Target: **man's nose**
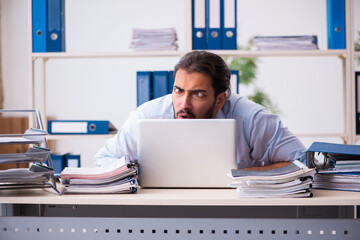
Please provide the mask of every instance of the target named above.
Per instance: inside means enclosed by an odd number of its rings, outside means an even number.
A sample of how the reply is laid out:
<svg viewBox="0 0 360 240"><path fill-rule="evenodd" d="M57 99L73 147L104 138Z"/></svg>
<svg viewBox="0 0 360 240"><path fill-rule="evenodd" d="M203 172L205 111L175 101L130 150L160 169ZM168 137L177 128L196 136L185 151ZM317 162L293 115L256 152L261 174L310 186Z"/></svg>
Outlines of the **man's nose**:
<svg viewBox="0 0 360 240"><path fill-rule="evenodd" d="M191 95L189 93L185 92L185 93L182 97L180 106L182 109L186 109L190 108L191 110Z"/></svg>

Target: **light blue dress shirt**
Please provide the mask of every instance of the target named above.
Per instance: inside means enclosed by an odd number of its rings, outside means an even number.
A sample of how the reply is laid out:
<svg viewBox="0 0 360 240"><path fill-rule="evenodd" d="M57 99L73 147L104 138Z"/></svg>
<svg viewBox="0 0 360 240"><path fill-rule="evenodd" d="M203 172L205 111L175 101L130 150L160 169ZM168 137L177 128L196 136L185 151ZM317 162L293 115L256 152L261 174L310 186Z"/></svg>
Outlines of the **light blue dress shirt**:
<svg viewBox="0 0 360 240"><path fill-rule="evenodd" d="M305 163L305 148L299 139L290 132L282 123L279 116L270 113L261 106L249 100L245 97L231 94L224 104L223 108L218 111L216 118L225 119L235 119L237 124L237 164L238 168L268 165L275 162L299 160ZM107 166L117 159L127 155L133 160L137 160L137 119L174 119L174 113L171 94L145 103L132 112L124 124L115 136L107 141L104 147L100 149L94 158L96 167Z"/></svg>

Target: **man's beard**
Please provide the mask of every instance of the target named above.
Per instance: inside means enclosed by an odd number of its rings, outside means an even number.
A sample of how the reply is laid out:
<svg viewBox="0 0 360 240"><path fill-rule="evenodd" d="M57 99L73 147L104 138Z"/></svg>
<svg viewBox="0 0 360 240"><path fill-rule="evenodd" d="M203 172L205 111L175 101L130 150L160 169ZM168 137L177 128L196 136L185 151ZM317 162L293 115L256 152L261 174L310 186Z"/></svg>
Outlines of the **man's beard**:
<svg viewBox="0 0 360 240"><path fill-rule="evenodd" d="M198 117L191 111L187 109L182 109L184 110L178 110L180 111L176 112L174 118L177 119L178 119L180 114L186 114L188 119L194 119L199 118L201 117ZM213 115L215 107L215 100L214 102L209 108L206 112L204 116L202 117L200 118L204 119L209 119L213 118ZM174 111L175 113L175 108ZM173 107L174 109L174 106Z"/></svg>

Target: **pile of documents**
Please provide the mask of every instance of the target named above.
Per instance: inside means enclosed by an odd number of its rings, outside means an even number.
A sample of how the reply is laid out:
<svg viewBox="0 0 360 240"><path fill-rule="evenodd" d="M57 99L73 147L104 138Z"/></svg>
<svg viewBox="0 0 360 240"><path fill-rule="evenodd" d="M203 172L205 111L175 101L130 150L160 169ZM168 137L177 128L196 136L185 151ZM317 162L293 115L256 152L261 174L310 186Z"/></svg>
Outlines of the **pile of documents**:
<svg viewBox="0 0 360 240"><path fill-rule="evenodd" d="M34 163L30 168L17 168L5 170L0 170L0 189L4 189L13 188L11 189L20 188L31 188L42 187L47 184L51 177L54 173L53 169L38 163Z"/></svg>
<svg viewBox="0 0 360 240"><path fill-rule="evenodd" d="M231 172L231 176L233 180L230 186L236 189L238 196L242 198L265 198L304 197L312 197L310 190L312 186L312 177L315 173L315 169L311 169L300 162L296 160L288 165L279 168L263 171L249 170L233 169Z"/></svg>
<svg viewBox="0 0 360 240"><path fill-rule="evenodd" d="M309 164L314 166L317 168L317 172L314 176L313 188L354 191L360 191L360 145L337 144L333 143L314 142L308 150L308 156Z"/></svg>
<svg viewBox="0 0 360 240"><path fill-rule="evenodd" d="M112 163L109 167L97 168L74 168L66 167L60 174L61 181L64 186L63 193L133 193L137 191L138 184L137 181L137 174L138 172L136 164L128 161L126 157L124 157Z"/></svg>
<svg viewBox="0 0 360 240"><path fill-rule="evenodd" d="M257 36L253 38L253 46L254 50L311 50L318 49L317 40L317 36L311 35L305 35L301 36Z"/></svg>
<svg viewBox="0 0 360 240"><path fill-rule="evenodd" d="M131 48L138 51L146 51L167 50L178 50L177 40L177 36L175 28L166 28L164 29L133 29L132 40L130 47Z"/></svg>

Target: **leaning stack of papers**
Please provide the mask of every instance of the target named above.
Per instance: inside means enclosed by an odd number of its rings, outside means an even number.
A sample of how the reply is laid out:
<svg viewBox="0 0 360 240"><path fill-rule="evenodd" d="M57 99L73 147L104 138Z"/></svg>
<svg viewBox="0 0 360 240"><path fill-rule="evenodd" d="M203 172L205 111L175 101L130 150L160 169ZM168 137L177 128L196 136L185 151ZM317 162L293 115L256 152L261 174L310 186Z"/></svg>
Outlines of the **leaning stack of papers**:
<svg viewBox="0 0 360 240"><path fill-rule="evenodd" d="M178 46L176 42L177 38L176 30L173 28L166 28L164 29L133 29L132 41L130 47L135 50L142 51L167 50L177 50Z"/></svg>
<svg viewBox="0 0 360 240"><path fill-rule="evenodd" d="M17 168L5 170L0 170L0 189L7 188L26 188L44 186L49 180L54 171L50 168L46 166L39 163L35 163L29 168Z"/></svg>
<svg viewBox="0 0 360 240"><path fill-rule="evenodd" d="M311 50L318 49L317 40L317 36L307 35L303 36L258 36L253 38L253 42L254 50Z"/></svg>
<svg viewBox="0 0 360 240"><path fill-rule="evenodd" d="M255 197L264 198L275 197L279 198L286 197L312 197L310 190L312 186L312 177L315 173L315 169L311 169L297 160L292 163L283 167L264 171L258 171L233 169L231 173L233 180L230 186L237 189L237 196L244 198L251 198Z"/></svg>
<svg viewBox="0 0 360 240"><path fill-rule="evenodd" d="M137 181L137 166L133 163L131 163L125 160L125 156L108 167L100 168L71 168L67 167L61 172L60 176L62 184L65 185L63 193L133 193L137 191L138 184Z"/></svg>

